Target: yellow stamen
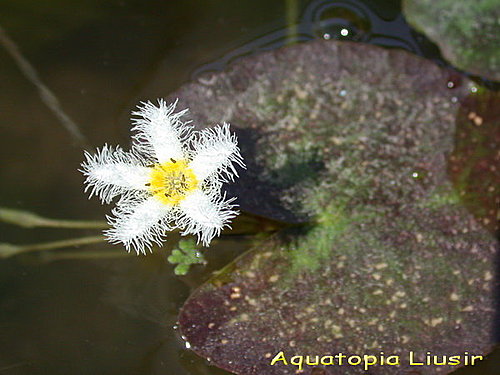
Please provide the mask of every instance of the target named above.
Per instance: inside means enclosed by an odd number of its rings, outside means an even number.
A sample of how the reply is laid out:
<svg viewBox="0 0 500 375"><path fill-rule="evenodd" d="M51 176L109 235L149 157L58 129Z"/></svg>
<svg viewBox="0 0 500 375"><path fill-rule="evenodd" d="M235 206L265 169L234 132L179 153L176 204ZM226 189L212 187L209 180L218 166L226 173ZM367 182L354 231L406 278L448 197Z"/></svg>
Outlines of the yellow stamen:
<svg viewBox="0 0 500 375"><path fill-rule="evenodd" d="M185 198L188 193L198 188L198 181L194 173L185 160L177 160L171 159L171 161L156 165L152 168L148 185L151 194L167 205L176 205Z"/></svg>

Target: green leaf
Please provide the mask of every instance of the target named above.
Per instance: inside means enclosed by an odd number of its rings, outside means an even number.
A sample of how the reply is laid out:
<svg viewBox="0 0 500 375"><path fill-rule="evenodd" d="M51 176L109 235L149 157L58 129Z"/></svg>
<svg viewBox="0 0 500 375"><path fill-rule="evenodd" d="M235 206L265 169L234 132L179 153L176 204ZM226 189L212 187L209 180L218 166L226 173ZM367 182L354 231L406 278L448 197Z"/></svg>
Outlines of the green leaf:
<svg viewBox="0 0 500 375"><path fill-rule="evenodd" d="M184 239L179 241L178 245L178 249L173 249L171 255L167 259L169 263L178 265L174 269L174 273L177 275L186 275L193 264L203 264L206 262L201 252L197 249L195 241L191 239Z"/></svg>

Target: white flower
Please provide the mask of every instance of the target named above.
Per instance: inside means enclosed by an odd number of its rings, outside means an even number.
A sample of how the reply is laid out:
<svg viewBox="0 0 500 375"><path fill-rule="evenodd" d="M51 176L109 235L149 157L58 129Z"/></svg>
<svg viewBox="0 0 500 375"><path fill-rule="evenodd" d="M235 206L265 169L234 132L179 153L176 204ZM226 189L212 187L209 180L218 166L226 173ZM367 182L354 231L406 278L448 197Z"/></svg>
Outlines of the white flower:
<svg viewBox="0 0 500 375"><path fill-rule="evenodd" d="M112 213L115 217L107 217L111 228L104 233L111 243L123 243L128 251L132 248L139 254L151 249L153 243L161 245L167 232L178 227L183 235L194 234L207 247L213 237L220 235L221 230L238 214L233 203L235 198L227 199L221 192L222 182L232 181L237 174L235 164L244 167L235 135L230 133L228 124L200 131L193 131L192 126L180 119L187 111L174 112L176 103L168 105L160 99L157 106L149 102L143 103L134 114L132 151L124 151L119 147L115 148L105 145L93 155L85 151L86 161L82 163L82 172L86 177L86 191L90 189L90 197L97 194L104 203L109 203L114 197L122 195Z"/></svg>

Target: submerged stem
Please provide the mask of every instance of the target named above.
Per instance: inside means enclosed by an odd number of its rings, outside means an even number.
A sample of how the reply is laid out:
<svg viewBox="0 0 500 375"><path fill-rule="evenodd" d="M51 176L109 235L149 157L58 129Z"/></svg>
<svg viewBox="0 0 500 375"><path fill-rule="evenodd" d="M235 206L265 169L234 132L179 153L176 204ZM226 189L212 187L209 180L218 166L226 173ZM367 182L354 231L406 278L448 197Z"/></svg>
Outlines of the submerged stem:
<svg viewBox="0 0 500 375"><path fill-rule="evenodd" d="M97 243L104 242L105 240L104 236L100 235L101 236L91 236L50 242L34 244L24 245L16 245L5 243L0 244L0 258L7 258L11 256L18 255L22 253L38 251L52 250L57 249L68 247L78 246Z"/></svg>
<svg viewBox="0 0 500 375"><path fill-rule="evenodd" d="M22 54L17 46L9 37L3 28L0 25L0 45L3 45L8 54L12 57L24 76L37 88L40 97L42 101L52 112L71 136L76 143L81 146L86 146L87 142L86 137L83 135L78 126L64 111L59 101L52 91L42 82L36 70Z"/></svg>
<svg viewBox="0 0 500 375"><path fill-rule="evenodd" d="M27 211L0 207L0 221L28 228L41 227L63 228L82 229L102 229L108 226L105 221L95 221L52 219L43 217L31 212Z"/></svg>
<svg viewBox="0 0 500 375"><path fill-rule="evenodd" d="M109 250L107 251L75 251L53 252L47 252L43 254L43 261L49 262L52 261L72 259L74 260L97 259L103 259L118 258L134 256L136 255L122 250Z"/></svg>

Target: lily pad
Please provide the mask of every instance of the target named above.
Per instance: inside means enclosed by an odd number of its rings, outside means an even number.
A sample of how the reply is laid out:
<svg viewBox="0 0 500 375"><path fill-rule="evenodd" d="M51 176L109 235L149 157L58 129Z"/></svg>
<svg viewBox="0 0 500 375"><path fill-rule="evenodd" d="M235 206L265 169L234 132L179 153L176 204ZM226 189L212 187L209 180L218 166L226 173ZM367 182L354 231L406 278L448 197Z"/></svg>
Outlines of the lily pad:
<svg viewBox="0 0 500 375"><path fill-rule="evenodd" d="M492 297L496 240L464 206L447 174L448 158L454 147L455 119L461 100L470 92L471 84L466 79L456 80L453 90L448 85L451 73L409 53L360 44L318 41L266 53L237 62L224 72L204 77L173 94L183 106L190 106L195 123L231 122L240 135L244 157L249 167L242 179L230 187L244 209L265 216L308 219L308 224L287 228L243 255L195 291L185 304L179 317L180 328L193 350L216 365L238 374L295 374L298 366L281 362L271 367L270 362L281 350L290 361L292 355L328 356L341 352L347 355L400 355L400 366L371 366L371 374L400 374L414 370L407 361L411 350L419 361L427 351L437 355L484 354L491 349L494 312ZM365 373L361 365L304 365L303 374ZM419 366L420 374L448 373L454 366ZM250 187L241 184L250 180L254 182ZM274 194L260 194L269 188Z"/></svg>
<svg viewBox="0 0 500 375"><path fill-rule="evenodd" d="M410 24L423 33L439 45L442 53L451 63L464 70L492 80L500 80L500 51L498 47L500 43L500 7L497 0L444 0L439 1L425 0L403 0L403 11Z"/></svg>
<svg viewBox="0 0 500 375"><path fill-rule="evenodd" d="M500 101L500 93L483 90L479 90L467 97L462 104L457 116L456 146L449 158L449 171L451 179L464 204L493 234L500 229L500 194L499 190L500 182L500 132L500 109L498 105Z"/></svg>

